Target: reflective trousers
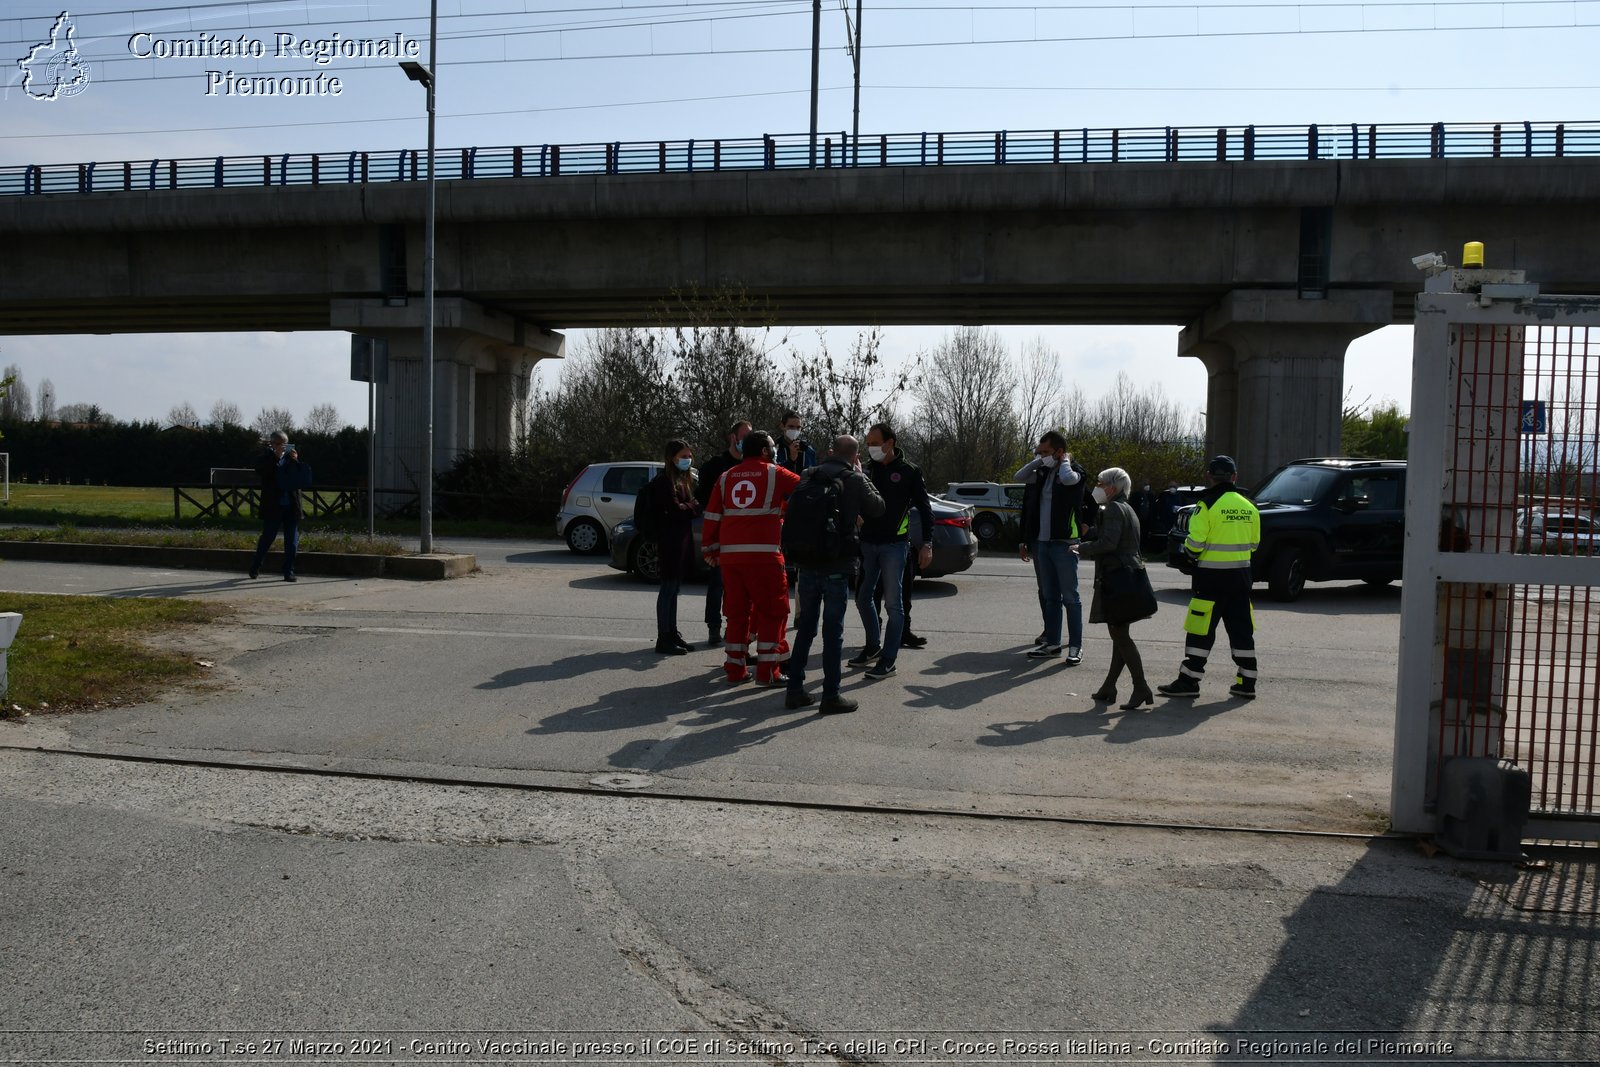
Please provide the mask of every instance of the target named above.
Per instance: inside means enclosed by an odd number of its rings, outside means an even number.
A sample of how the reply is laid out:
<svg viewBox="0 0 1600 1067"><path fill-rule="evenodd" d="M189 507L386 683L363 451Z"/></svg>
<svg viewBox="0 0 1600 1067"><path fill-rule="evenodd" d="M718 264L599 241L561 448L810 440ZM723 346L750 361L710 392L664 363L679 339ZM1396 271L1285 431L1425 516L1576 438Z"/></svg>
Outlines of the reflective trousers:
<svg viewBox="0 0 1600 1067"><path fill-rule="evenodd" d="M790 609L784 564L781 555L731 554L723 553L720 560L723 584L723 612L727 619L724 668L730 682L742 681L749 677L747 646L754 635L756 678L761 684L770 684L777 679L779 664L788 659L788 647L784 637Z"/></svg>
<svg viewBox="0 0 1600 1067"><path fill-rule="evenodd" d="M1226 629L1236 670L1235 683L1251 690L1255 688L1257 673L1251 593L1251 573L1248 568L1195 575L1193 593L1185 617L1185 654L1180 673L1198 681L1203 677L1219 625Z"/></svg>

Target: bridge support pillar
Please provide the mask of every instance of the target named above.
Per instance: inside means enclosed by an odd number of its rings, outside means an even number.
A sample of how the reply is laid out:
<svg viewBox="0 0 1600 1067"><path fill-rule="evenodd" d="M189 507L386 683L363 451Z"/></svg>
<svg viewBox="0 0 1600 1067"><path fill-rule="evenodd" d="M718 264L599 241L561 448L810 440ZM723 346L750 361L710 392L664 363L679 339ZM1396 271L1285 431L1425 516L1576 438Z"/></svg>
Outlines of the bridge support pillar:
<svg viewBox="0 0 1600 1067"><path fill-rule="evenodd" d="M1239 462L1241 484L1256 485L1274 468L1297 457L1339 454L1341 440L1344 357L1350 342L1391 322L1393 296L1388 290L1334 290L1324 299L1299 299L1293 291L1235 290L1181 332L1178 354L1201 359L1209 374L1206 415L1206 447L1208 454L1230 454Z"/></svg>
<svg viewBox="0 0 1600 1067"><path fill-rule="evenodd" d="M435 300L434 355L434 441L432 468L435 473L448 471L462 453L479 448L509 451L513 445L516 406L525 398L533 366L538 360L563 356L565 338L460 299ZM335 300L331 315L333 326L363 335L386 338L389 343L389 380L377 386L377 483L380 488L419 488L428 466L423 457L425 381L423 367L422 306L416 302L400 307L388 307L376 300Z"/></svg>

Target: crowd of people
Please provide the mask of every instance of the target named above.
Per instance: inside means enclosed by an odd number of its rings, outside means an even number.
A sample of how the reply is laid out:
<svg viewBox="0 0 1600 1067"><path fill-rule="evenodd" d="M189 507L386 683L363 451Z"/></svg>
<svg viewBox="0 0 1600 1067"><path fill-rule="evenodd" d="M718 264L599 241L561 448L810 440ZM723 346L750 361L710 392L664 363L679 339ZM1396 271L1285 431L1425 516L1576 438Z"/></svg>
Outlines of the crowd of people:
<svg viewBox="0 0 1600 1067"><path fill-rule="evenodd" d="M785 688L788 709L820 704L804 683L814 643L822 636L820 714L847 713L860 705L840 691L846 662L874 681L895 675L900 648L927 645L909 627L911 581L931 563L933 518L922 470L905 456L889 423L874 424L863 439L840 434L820 459L797 413L789 411L776 438L742 420L727 429L725 450L694 467L692 450L680 439L665 443L665 470L646 487L660 545L661 583L657 602L658 654L682 656L694 648L677 629L681 582L694 568L693 520L702 519L700 551L710 568L704 615L710 647L722 647L727 681ZM1062 657L1069 667L1083 663L1084 619L1079 591L1079 559L1094 563L1093 595L1087 622L1107 626L1112 658L1094 700L1115 704L1121 675L1128 672L1133 688L1123 710L1153 704L1156 693L1175 698L1198 696L1218 627L1226 628L1236 669L1230 694L1248 699L1257 693L1249 560L1259 541L1259 514L1235 488L1236 463L1220 455L1208 464L1209 488L1199 494L1181 551L1180 568L1191 576L1192 596L1184 614L1185 650L1176 680L1150 689L1130 627L1158 610L1141 552L1150 522L1170 524L1179 504L1176 482L1158 497L1146 483L1136 492L1126 470L1108 467L1091 481L1057 430L1041 435L1033 458L1013 476L1024 488L1018 555L1034 567L1043 629L1025 654L1036 659ZM843 657L844 620L852 591L864 634L863 650L847 661ZM792 587L796 614L793 646L787 641Z"/></svg>

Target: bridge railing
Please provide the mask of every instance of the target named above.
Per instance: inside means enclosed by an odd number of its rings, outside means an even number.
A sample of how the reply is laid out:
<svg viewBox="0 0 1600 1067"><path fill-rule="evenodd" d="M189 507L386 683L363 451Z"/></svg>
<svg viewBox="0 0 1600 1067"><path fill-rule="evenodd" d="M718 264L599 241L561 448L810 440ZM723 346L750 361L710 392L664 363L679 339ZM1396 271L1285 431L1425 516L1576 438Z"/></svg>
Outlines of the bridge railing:
<svg viewBox="0 0 1600 1067"><path fill-rule="evenodd" d="M1524 123L1359 124L1294 126L1091 128L1063 130L944 132L869 135L854 139L844 132L819 134L814 146L808 134L766 135L756 138L483 147L436 150L436 177L445 180L859 167L916 167L961 165L1215 162L1600 156L1600 122ZM428 174L425 154L415 149L50 164L0 167L0 196L287 185L340 184L424 180Z"/></svg>

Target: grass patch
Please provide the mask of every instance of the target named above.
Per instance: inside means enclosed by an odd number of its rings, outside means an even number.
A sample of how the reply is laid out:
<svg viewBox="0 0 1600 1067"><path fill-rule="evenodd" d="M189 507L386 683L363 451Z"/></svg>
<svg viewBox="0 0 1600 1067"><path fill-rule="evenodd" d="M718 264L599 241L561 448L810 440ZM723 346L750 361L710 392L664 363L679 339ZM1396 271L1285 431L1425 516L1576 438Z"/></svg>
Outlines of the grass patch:
<svg viewBox="0 0 1600 1067"><path fill-rule="evenodd" d="M18 611L25 617L9 655L10 692L0 714L15 715L12 704L28 712L65 710L136 703L150 698L165 687L202 676L207 670L185 654L151 648L142 639L207 623L229 611L222 605L163 598L120 598L0 593L0 611Z"/></svg>
<svg viewBox="0 0 1600 1067"><path fill-rule="evenodd" d="M0 541L59 542L82 544L143 545L161 547L254 550L258 536L256 532L195 528L157 528L111 529L81 528L70 522L58 526L0 529ZM364 533L336 529L302 528L298 551L394 556L404 554L405 550L398 542L382 538L368 539ZM281 550L281 539L276 544Z"/></svg>
<svg viewBox="0 0 1600 1067"><path fill-rule="evenodd" d="M260 532L260 520L246 515L198 518L186 502L182 507L191 513L174 518L171 488L13 484L10 504L0 505L0 522L49 526L72 525L79 528L108 527L140 529ZM435 536L497 538L549 538L554 536L554 518L532 523L517 523L493 520L454 519L435 515L434 528ZM317 520L317 531L343 536L364 535L367 527L365 513ZM374 525L375 533L389 538L418 536L418 519L378 519ZM207 499L205 490L189 490L196 498ZM312 531L302 526L302 540ZM121 541L116 543L168 543ZM217 544L200 547L233 547Z"/></svg>

